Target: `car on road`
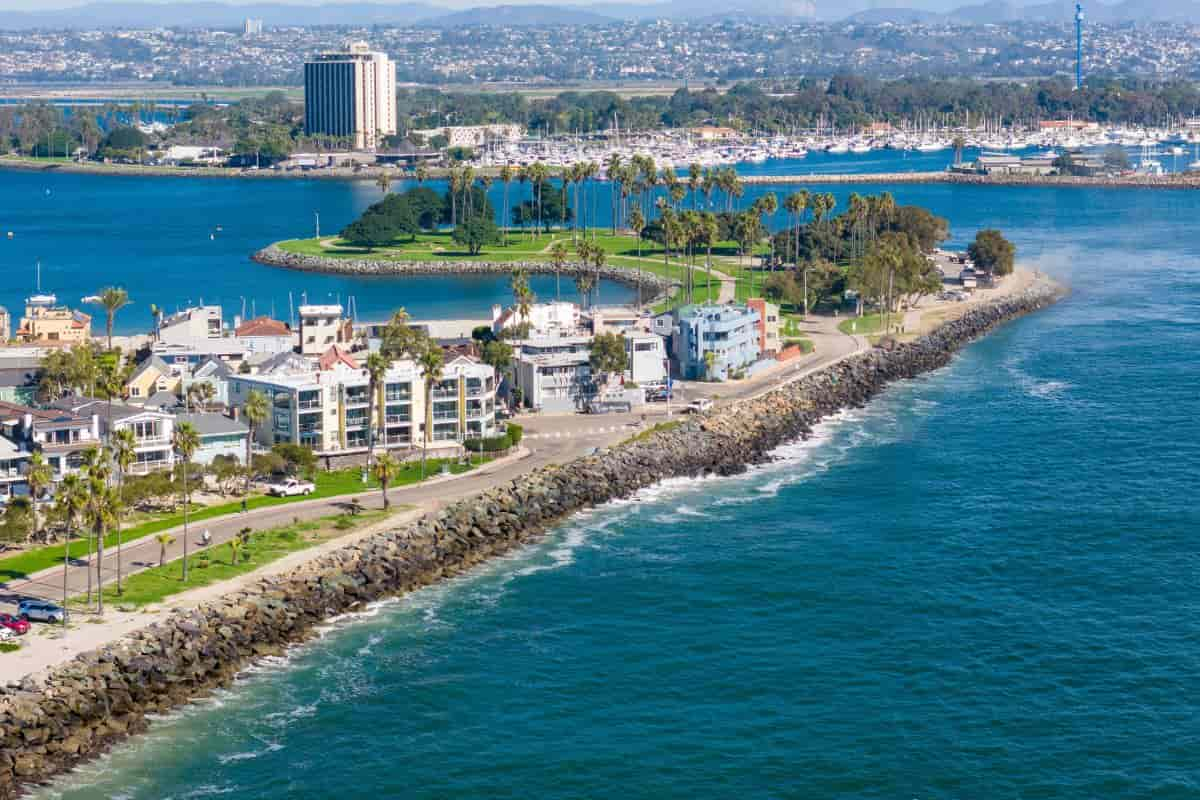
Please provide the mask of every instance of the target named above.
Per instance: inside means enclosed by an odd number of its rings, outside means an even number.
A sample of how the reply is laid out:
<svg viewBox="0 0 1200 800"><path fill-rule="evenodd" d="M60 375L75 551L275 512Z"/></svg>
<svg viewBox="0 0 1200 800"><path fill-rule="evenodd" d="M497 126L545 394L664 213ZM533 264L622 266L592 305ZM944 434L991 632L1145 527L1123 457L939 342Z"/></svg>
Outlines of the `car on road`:
<svg viewBox="0 0 1200 800"><path fill-rule="evenodd" d="M20 601L18 605L18 615L22 620L55 623L61 623L65 621L66 613L63 608L52 602L41 600L28 599Z"/></svg>
<svg viewBox="0 0 1200 800"><path fill-rule="evenodd" d="M17 637L17 634L8 628L0 627L0 642L5 642Z"/></svg>
<svg viewBox="0 0 1200 800"><path fill-rule="evenodd" d="M694 414L705 413L709 411L713 408L713 401L709 399L701 398L692 401L686 406L687 411Z"/></svg>
<svg viewBox="0 0 1200 800"><path fill-rule="evenodd" d="M671 392L664 386L660 387L648 387L646 390L646 398L647 402L665 402L671 398Z"/></svg>
<svg viewBox="0 0 1200 800"><path fill-rule="evenodd" d="M0 629L8 630L17 635L23 635L29 631L30 626L28 621L12 615L5 613L0 615Z"/></svg>
<svg viewBox="0 0 1200 800"><path fill-rule="evenodd" d="M312 494L316 488L314 483L293 478L290 478L285 480L269 484L266 488L267 494L278 497L301 496L306 496Z"/></svg>

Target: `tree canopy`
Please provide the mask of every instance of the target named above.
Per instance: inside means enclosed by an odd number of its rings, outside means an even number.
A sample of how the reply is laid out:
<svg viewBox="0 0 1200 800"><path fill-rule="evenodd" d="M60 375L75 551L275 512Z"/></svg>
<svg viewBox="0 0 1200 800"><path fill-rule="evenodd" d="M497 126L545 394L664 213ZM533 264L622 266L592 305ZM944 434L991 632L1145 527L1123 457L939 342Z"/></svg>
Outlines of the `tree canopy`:
<svg viewBox="0 0 1200 800"><path fill-rule="evenodd" d="M1013 273L1016 248L998 229L985 229L979 231L967 249L968 255L977 267L993 275L1002 276Z"/></svg>

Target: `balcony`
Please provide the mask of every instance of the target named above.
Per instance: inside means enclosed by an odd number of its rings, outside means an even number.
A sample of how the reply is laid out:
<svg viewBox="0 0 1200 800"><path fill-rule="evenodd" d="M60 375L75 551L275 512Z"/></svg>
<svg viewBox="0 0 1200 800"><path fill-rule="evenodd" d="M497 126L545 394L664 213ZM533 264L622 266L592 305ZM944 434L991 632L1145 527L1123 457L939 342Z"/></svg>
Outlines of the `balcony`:
<svg viewBox="0 0 1200 800"><path fill-rule="evenodd" d="M385 424L406 424L412 421L410 414L392 415L388 414L385 418Z"/></svg>
<svg viewBox="0 0 1200 800"><path fill-rule="evenodd" d="M153 436L139 437L135 438L135 448L140 448L154 446L165 446L171 444L171 438L160 434Z"/></svg>
<svg viewBox="0 0 1200 800"><path fill-rule="evenodd" d="M412 392L389 392L385 394L385 403L404 403L411 402L412 398Z"/></svg>
<svg viewBox="0 0 1200 800"><path fill-rule="evenodd" d="M166 458L162 459L135 462L130 468L130 474L145 474L157 470L166 469L170 466L170 462Z"/></svg>
<svg viewBox="0 0 1200 800"><path fill-rule="evenodd" d="M314 400L300 400L297 405L298 409L302 411L307 410L321 410L321 401L318 399Z"/></svg>
<svg viewBox="0 0 1200 800"><path fill-rule="evenodd" d="M439 400L458 399L458 392L457 387L453 389L434 389L431 394L432 399Z"/></svg>
<svg viewBox="0 0 1200 800"><path fill-rule="evenodd" d="M458 419L458 411L434 411L432 417L435 421L439 420L454 421Z"/></svg>
<svg viewBox="0 0 1200 800"><path fill-rule="evenodd" d="M322 425L319 421L314 423L301 423L298 427L298 429L301 434L308 433L318 433L323 430Z"/></svg>
<svg viewBox="0 0 1200 800"><path fill-rule="evenodd" d="M368 405L370 397L368 392L363 391L361 392L347 392L345 396L345 403L347 406L356 405Z"/></svg>

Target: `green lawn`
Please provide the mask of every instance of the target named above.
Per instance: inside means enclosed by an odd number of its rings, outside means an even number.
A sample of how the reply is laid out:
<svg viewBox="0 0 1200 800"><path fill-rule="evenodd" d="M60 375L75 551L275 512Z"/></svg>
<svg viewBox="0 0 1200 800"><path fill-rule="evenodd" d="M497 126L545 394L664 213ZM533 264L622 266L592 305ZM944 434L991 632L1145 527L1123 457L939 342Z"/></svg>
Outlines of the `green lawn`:
<svg viewBox="0 0 1200 800"><path fill-rule="evenodd" d="M882 329L883 325L881 314L868 314L861 317L852 317L841 322L838 326L839 330L846 334L870 335L879 333Z"/></svg>
<svg viewBox="0 0 1200 800"><path fill-rule="evenodd" d="M248 544L242 547L235 564L233 550L229 543L214 546L191 556L189 560L189 574L186 584L182 578L182 561L178 560L130 575L123 582L123 592L118 597L114 584L104 588L104 600L114 605L141 607L155 603L177 593L223 581L258 569L291 553L312 547L384 517L384 512L366 512L356 516L337 515L253 533Z"/></svg>
<svg viewBox="0 0 1200 800"><path fill-rule="evenodd" d="M336 497L379 488L377 481L370 476L366 485L362 484L360 470L352 468L333 472L318 472L315 479L316 491L307 497L274 497L263 495L250 496L247 504L250 510L308 500ZM64 562L66 544L54 544L0 559L0 580L19 579ZM160 514L152 519L125 529L121 534L122 542L128 543L183 524L183 512ZM241 500L197 508L189 512L189 524L241 511ZM439 475L445 462L453 474L460 474L480 464L462 465L451 459L428 459L426 469L427 476ZM415 462L402 469L392 487L399 487L419 482L421 478L420 462ZM95 548L82 538L70 542L70 555L72 559L82 558ZM117 534L113 532L105 536L105 547L110 549L116 546Z"/></svg>

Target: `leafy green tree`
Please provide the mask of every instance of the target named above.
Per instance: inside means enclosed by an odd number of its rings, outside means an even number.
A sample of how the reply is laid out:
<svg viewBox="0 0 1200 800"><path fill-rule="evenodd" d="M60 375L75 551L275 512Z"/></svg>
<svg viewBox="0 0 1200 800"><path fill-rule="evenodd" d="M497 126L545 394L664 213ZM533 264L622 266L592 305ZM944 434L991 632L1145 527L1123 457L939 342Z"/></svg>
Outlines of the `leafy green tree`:
<svg viewBox="0 0 1200 800"><path fill-rule="evenodd" d="M379 214L366 215L347 226L341 233L341 238L353 245L365 247L368 251L391 244L399 232L398 226L386 216Z"/></svg>
<svg viewBox="0 0 1200 800"><path fill-rule="evenodd" d="M969 257L979 269L986 271L989 275L1004 276L1013 273L1016 248L998 229L985 229L978 232L973 242L968 245L967 252Z"/></svg>
<svg viewBox="0 0 1200 800"><path fill-rule="evenodd" d="M487 217L477 215L469 218L457 226L452 233L452 238L454 242L466 247L471 255L478 255L485 245L493 244L499 241L499 231L494 221Z"/></svg>
<svg viewBox="0 0 1200 800"><path fill-rule="evenodd" d="M485 343L482 349L482 360L497 370L503 370L511 365L513 357L513 347L506 342L493 340Z"/></svg>
<svg viewBox="0 0 1200 800"><path fill-rule="evenodd" d="M603 375L620 374L624 372L627 366L627 354L624 336L618 333L600 333L595 336L590 344L589 355L589 362L594 373Z"/></svg>

